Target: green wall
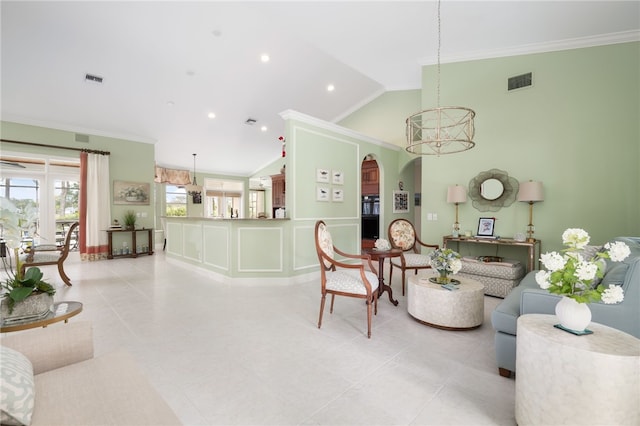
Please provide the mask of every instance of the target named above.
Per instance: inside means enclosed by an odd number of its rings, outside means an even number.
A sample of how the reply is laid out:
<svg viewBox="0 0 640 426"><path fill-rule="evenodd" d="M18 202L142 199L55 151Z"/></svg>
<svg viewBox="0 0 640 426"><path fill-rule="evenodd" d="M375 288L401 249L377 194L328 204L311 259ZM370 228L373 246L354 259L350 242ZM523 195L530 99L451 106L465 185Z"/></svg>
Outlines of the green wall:
<svg viewBox="0 0 640 426"><path fill-rule="evenodd" d="M448 64L441 66L441 106L458 105L476 110L476 148L466 152L438 157L426 156L422 158L422 199L421 218L423 239L430 242L441 241L442 236L450 233L455 218L454 207L446 203L447 187L456 183L468 187L469 181L479 173L494 168L504 170L519 181L540 180L545 187L545 200L534 205L535 235L543 241L543 251L561 249L560 235L567 227L582 227L590 233L593 243L601 243L617 235L640 235L640 127L638 118L640 114L640 42ZM473 208L470 201L460 206L461 228L475 231L479 217L497 217L496 233L509 238L516 232L525 232L528 221L528 204L516 202L497 212L481 212ZM387 103L392 111L403 110L392 96L383 96L341 123L368 134L379 132L378 120ZM436 66L426 66L423 73L422 109L436 106ZM533 72L533 87L507 92L507 78L528 72ZM404 140L404 120L415 108L409 96L404 97L406 116L400 120L402 133L384 138L389 141ZM437 213L438 221L427 221L427 213Z"/></svg>
<svg viewBox="0 0 640 426"><path fill-rule="evenodd" d="M155 170L154 145L109 137L93 135L89 135L89 143L75 142L75 132L54 129L2 121L0 135L4 139L67 147L106 151L110 151L110 194L106 194L112 201L113 181L117 180L149 183L152 188ZM155 195L152 189L150 201L149 206L141 206L111 205L111 219L118 219L122 224L125 211L131 209L147 216L138 218L137 223L139 227L155 227ZM3 152L10 151L45 154L75 158L79 158L79 151L29 146L2 142L1 147Z"/></svg>

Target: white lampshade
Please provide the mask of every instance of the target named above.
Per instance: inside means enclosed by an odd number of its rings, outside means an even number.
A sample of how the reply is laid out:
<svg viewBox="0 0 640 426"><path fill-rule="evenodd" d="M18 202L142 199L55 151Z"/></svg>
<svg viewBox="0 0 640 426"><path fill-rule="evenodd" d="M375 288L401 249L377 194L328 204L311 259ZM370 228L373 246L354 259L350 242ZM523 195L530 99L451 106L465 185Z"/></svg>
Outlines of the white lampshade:
<svg viewBox="0 0 640 426"><path fill-rule="evenodd" d="M463 203L467 201L466 191L464 187L459 185L449 186L447 194L447 203Z"/></svg>
<svg viewBox="0 0 640 426"><path fill-rule="evenodd" d="M519 186L518 201L525 202L536 202L544 200L543 187L541 182L531 181L521 182Z"/></svg>

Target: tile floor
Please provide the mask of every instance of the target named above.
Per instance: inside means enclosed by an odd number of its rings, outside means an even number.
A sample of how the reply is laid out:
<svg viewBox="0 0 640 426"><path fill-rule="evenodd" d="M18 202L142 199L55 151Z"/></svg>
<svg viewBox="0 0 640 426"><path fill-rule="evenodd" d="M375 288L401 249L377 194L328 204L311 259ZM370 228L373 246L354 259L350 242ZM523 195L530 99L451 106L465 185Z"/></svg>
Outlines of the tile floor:
<svg viewBox="0 0 640 426"><path fill-rule="evenodd" d="M322 329L316 328L320 299L318 280L296 285L266 285L258 281L253 285L231 285L218 282L206 271L189 268L159 252L152 256L96 262L80 262L77 253L70 255L66 269L75 286L65 288L54 267L44 267L45 277L58 286L57 300L76 300L84 303L84 311L70 321L87 320L93 321L96 355L123 347L133 353L153 384L186 425L515 425L514 408L515 381L498 376L495 364L493 331L489 314L501 300L485 296L485 323L477 330L457 332L441 330L422 325L409 316L406 309L406 298L401 295L399 277L394 276L393 286L399 305L394 307L385 295L374 318L371 339L366 339L366 312L361 300L337 297L333 316L325 312Z"/></svg>

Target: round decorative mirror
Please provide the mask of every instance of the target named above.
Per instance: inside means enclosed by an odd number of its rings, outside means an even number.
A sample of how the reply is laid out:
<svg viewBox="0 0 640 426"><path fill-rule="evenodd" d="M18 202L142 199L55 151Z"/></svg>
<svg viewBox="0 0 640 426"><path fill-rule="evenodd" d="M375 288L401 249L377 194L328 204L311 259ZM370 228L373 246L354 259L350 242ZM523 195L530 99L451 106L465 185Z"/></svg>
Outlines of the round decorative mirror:
<svg viewBox="0 0 640 426"><path fill-rule="evenodd" d="M519 186L518 181L510 176L504 171L497 169L493 169L480 173L469 182L468 194L472 201L473 207L480 211L497 211L504 207L510 206L515 201Z"/></svg>
<svg viewBox="0 0 640 426"><path fill-rule="evenodd" d="M480 194L484 199L492 201L498 199L502 195L504 191L504 187L501 181L494 178L490 178L481 183L481 187Z"/></svg>

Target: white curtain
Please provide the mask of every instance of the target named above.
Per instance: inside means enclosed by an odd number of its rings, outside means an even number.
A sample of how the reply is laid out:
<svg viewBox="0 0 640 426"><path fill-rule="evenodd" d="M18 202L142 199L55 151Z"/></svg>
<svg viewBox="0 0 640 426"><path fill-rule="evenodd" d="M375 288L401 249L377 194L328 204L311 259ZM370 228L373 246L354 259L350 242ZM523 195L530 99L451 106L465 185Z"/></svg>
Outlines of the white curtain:
<svg viewBox="0 0 640 426"><path fill-rule="evenodd" d="M110 192L109 155L81 152L80 215L80 255L82 260L95 260L106 259L108 254L108 239L105 230L109 228L111 222L110 209Z"/></svg>

